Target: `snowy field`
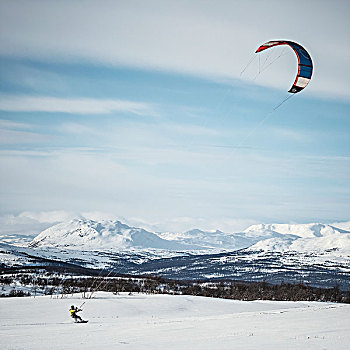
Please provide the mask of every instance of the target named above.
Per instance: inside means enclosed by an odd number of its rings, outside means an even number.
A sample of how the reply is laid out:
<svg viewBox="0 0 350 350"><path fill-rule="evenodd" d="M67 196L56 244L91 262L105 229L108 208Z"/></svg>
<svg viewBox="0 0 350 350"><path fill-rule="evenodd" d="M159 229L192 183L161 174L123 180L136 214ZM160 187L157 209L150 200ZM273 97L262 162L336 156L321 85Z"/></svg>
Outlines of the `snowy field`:
<svg viewBox="0 0 350 350"><path fill-rule="evenodd" d="M340 304L308 302L238 301L189 296L126 294L116 295L100 292L95 294L93 299L87 300L80 315L90 322L86 324L74 324L69 315L70 304L81 305L83 301L80 294L64 299L53 299L49 297L7 298L0 299L0 349L163 349L315 349L349 349L350 339L350 305Z"/></svg>

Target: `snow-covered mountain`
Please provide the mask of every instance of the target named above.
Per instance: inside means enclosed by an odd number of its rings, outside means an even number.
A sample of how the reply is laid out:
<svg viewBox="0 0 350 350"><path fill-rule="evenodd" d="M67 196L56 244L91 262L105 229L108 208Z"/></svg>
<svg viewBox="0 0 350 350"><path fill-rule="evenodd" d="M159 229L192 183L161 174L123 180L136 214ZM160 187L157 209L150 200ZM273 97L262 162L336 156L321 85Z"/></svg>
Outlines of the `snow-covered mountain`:
<svg viewBox="0 0 350 350"><path fill-rule="evenodd" d="M198 249L202 248L194 245L183 244L180 242L166 240L153 233L140 228L131 227L118 221L110 220L99 221L80 219L75 219L65 223L61 223L53 226L47 229L42 232L30 242L29 247L35 248L44 246L55 247L69 247L69 249L102 250L112 250L116 251L130 248L151 249L182 250Z"/></svg>
<svg viewBox="0 0 350 350"><path fill-rule="evenodd" d="M245 237L244 233L225 233L219 230L213 231L203 231L198 229L194 229L183 233L159 233L160 236L165 239L178 242L184 244L199 246L203 247L203 249L235 250L236 250L248 247L257 241L249 237Z"/></svg>
<svg viewBox="0 0 350 350"><path fill-rule="evenodd" d="M72 249L99 250L108 250L119 251L132 248L143 249L155 249L184 251L195 250L235 250L249 247L260 239L255 237L245 237L244 233L236 233L228 234L218 230L214 232L200 230L196 229L182 233L156 233L148 231L142 228L132 227L125 224L119 221L111 220L96 221L79 218L52 226L42 232L30 242L29 247L62 247Z"/></svg>
<svg viewBox="0 0 350 350"><path fill-rule="evenodd" d="M221 231L204 231L197 229L191 230L184 233L154 233L141 228L129 226L119 221L112 220L94 221L80 218L63 223L57 224L45 230L32 240L28 247L62 247L73 249L119 251L132 248L141 249L159 249L172 251L209 250L231 251L250 247L250 250L276 251L280 252L287 251L307 252L333 250L344 252L350 254L350 231L335 226L317 223L303 224L265 224L253 225L242 232L236 233L225 233Z"/></svg>
<svg viewBox="0 0 350 350"><path fill-rule="evenodd" d="M335 226L315 223L309 224L296 224L292 225L284 224L254 225L248 228L245 232L248 237L264 237L249 248L251 250L277 251L280 252L286 251L309 252L320 252L330 250L336 250L350 255L350 232Z"/></svg>
<svg viewBox="0 0 350 350"><path fill-rule="evenodd" d="M332 286L336 283L345 288L350 284L350 231L338 226L315 223L294 225L282 224L263 224L251 226L241 233L226 233L219 231L204 231L196 229L182 233L154 233L138 227L132 227L116 220L97 221L80 218L55 225L43 231L26 246L20 246L0 239L0 268L7 270L19 270L23 267L30 268L42 268L55 266L61 269L78 273L91 273L92 269L111 269L116 273L136 275L154 274L173 279L209 279L264 280L274 283L285 281L295 283L301 280L316 286Z"/></svg>
<svg viewBox="0 0 350 350"><path fill-rule="evenodd" d="M339 228L332 225L328 225L319 223L311 223L307 224L266 224L252 225L243 232L249 237L254 236L263 236L267 238L273 238L272 236L288 235L292 235L297 236L301 238L311 238L316 237L327 236L331 235L335 233L350 233L350 232L344 229Z"/></svg>

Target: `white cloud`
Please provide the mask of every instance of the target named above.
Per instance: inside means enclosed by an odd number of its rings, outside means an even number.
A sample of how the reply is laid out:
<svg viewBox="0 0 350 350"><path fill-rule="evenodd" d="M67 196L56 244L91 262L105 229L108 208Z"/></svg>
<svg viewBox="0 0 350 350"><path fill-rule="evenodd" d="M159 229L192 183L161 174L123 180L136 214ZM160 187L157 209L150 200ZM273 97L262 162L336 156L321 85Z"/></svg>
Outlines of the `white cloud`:
<svg viewBox="0 0 350 350"><path fill-rule="evenodd" d="M18 218L28 218L39 222L40 223L49 223L54 224L60 222L68 221L82 216L78 214L73 212L69 212L61 210L56 210L54 211L45 211L37 212L27 211L23 212L18 215Z"/></svg>
<svg viewBox="0 0 350 350"><path fill-rule="evenodd" d="M200 136L219 136L219 132L203 125L189 125L174 123L169 123L165 124L161 124L160 127L167 131L177 135L181 135L181 136L185 135Z"/></svg>
<svg viewBox="0 0 350 350"><path fill-rule="evenodd" d="M188 110L183 106L178 110L172 109L173 122L167 124L165 116L150 124L150 118L130 118L122 122L111 117L107 124L95 123L96 118L60 119L48 118L45 127L0 119L0 138L2 143L15 144L17 149L0 151L2 169L0 173L2 207L9 211L33 210L18 219L39 221L55 220L65 216L65 212L35 213L43 209L52 210L59 208L87 213L92 217L115 217L109 211L128 217L145 218L133 220L164 229L217 228L224 230L241 225L239 221L227 218L243 218L242 224L252 218L276 217L280 220L301 220L305 215L344 217L349 208L347 187L349 170L349 159L334 159L281 156L283 150L269 151L269 143L259 138L259 131L241 143L250 131L239 125L230 128L218 127L217 121L238 110L247 114L251 107L236 104L232 110L221 113L219 103L214 112L221 114L214 124L205 115L213 112L198 109ZM348 39L348 2L295 1L291 2L276 1L258 2L182 0L176 1L85 1L84 6L78 1L14 1L0 2L0 56L21 57L48 62L67 62L117 65L195 74L221 82L236 83L241 71L259 44L270 39L288 39L298 41L306 47L314 58L315 72L311 83L302 96L314 93L349 98ZM131 101L87 98L60 98L44 96L50 82L55 86L51 96L70 96L77 84L67 84L60 74L34 68L30 64L5 77L6 84L41 93L35 96L0 96L0 110L11 112L40 112L86 114L109 114L121 112L158 117L158 108L171 109L169 104L163 106ZM290 51L253 82L288 90L294 78L296 66L294 54ZM310 151L319 131L313 133L268 127L266 122L265 128L274 140L308 144ZM247 94L258 99L274 99L242 83L236 94ZM258 71L257 58L242 77L252 82ZM259 149L237 149L234 145L252 145L259 145ZM301 9L306 20L297 21ZM36 148L20 147L31 142ZM279 54L277 47L270 58Z"/></svg>
<svg viewBox="0 0 350 350"><path fill-rule="evenodd" d="M154 231L163 232L169 231L170 232L184 232L195 228L200 229L206 231L211 231L220 230L224 232L230 233L235 232L240 232L252 225L257 223L256 221L247 219L238 219L228 218L212 219L200 217L186 217L181 217L162 218L162 222L148 223L140 219L129 219L129 221L141 226L148 228Z"/></svg>
<svg viewBox="0 0 350 350"><path fill-rule="evenodd" d="M13 144L17 145L19 144L38 143L48 141L50 138L50 136L37 133L32 131L27 131L33 128L33 126L27 123L17 122L12 121L8 120L0 120L0 144L6 144L8 145Z"/></svg>
<svg viewBox="0 0 350 350"><path fill-rule="evenodd" d="M149 104L129 101L105 99L79 98L59 98L42 96L38 97L26 96L22 96L0 95L0 110L12 112L56 112L76 114L109 114L115 112L127 112L142 115L153 115L154 113L153 106Z"/></svg>
<svg viewBox="0 0 350 350"><path fill-rule="evenodd" d="M31 129L32 127L33 126L27 123L17 122L9 120L0 120L0 129L4 128L5 129Z"/></svg>
<svg viewBox="0 0 350 350"><path fill-rule="evenodd" d="M2 184L1 207L13 212L26 210L39 211L44 207L48 210L64 209L75 212L113 212L116 217L145 218L145 222L157 224L162 229L177 227L186 229L192 226L215 229L213 222L218 228L226 230L228 218L242 220L247 222L268 219L272 221L279 220L284 222L310 220L309 217L338 220L345 219L349 209L347 188L342 185L349 180L344 175L348 166L348 159L320 159L314 158L259 155L248 151L236 153L229 158L223 159L220 154L226 155L227 150L219 150L217 154L198 151L182 152L176 149L151 149L147 152L143 148L119 149L101 153L68 150L54 151L46 157L27 157L25 151L5 151L1 153L1 162L6 172L0 172L0 180ZM192 217L193 221L186 222L172 223L173 218ZM327 171L330 166L333 172Z"/></svg>
<svg viewBox="0 0 350 350"><path fill-rule="evenodd" d="M6 236L10 235L17 234L25 236L31 236L39 234L40 232L57 223L74 219L74 218L81 217L81 215L71 212L62 211L62 210L60 211L52 211L30 212L29 211L23 212L17 215L9 214L0 215L0 236Z"/></svg>
<svg viewBox="0 0 350 350"><path fill-rule="evenodd" d="M184 72L212 77L238 78L241 71L259 44L271 39L287 39L297 41L309 49L314 60L315 70L311 84L306 91L329 96L334 95L349 98L347 86L350 76L347 62L349 55L349 49L347 45L349 3L341 0L329 2L323 1L254 1L242 2L226 0L211 2L197 0L187 1L168 1L164 0L152 1L85 1L83 6L77 1L14 1L1 2L0 7L0 54L8 56L21 56L66 61L83 59L117 65L123 65ZM259 80L259 84L289 89L289 72L295 72L293 55L291 52L290 59L280 66L270 70L267 77Z"/></svg>
<svg viewBox="0 0 350 350"><path fill-rule="evenodd" d="M298 142L310 142L312 138L316 138L320 134L319 130L316 136L309 131L297 130L289 128L281 127L268 127L270 128L265 127L266 133L277 139L279 138L285 140L293 141Z"/></svg>
<svg viewBox="0 0 350 350"><path fill-rule="evenodd" d="M12 130L0 129L0 144L14 145L29 144L34 144L39 143L46 142L52 139L53 137L54 136L40 134L38 133L23 131Z"/></svg>
<svg viewBox="0 0 350 350"><path fill-rule="evenodd" d="M148 219L132 217L125 218L112 213L100 212L88 212L78 213L59 210L54 211L44 211L32 212L26 211L16 215L0 215L0 235L18 234L29 235L39 234L43 230L53 225L62 222L66 222L78 218L83 218L96 221L105 220L118 220L131 226L140 227L156 232L163 232L167 231L174 232L182 232L196 228L213 231L218 229L225 232L238 232L244 230L249 226L258 222L251 220L244 220L225 218L218 220L212 220L203 218L183 217L179 217L163 218L160 223L156 218L153 222Z"/></svg>
<svg viewBox="0 0 350 350"><path fill-rule="evenodd" d="M73 134L80 135L78 134L87 135L98 135L102 137L106 137L106 131L102 132L102 131L97 129L96 127L94 128L90 126L82 125L81 123L67 122L68 123L64 123L60 128L60 132L61 131L64 133Z"/></svg>

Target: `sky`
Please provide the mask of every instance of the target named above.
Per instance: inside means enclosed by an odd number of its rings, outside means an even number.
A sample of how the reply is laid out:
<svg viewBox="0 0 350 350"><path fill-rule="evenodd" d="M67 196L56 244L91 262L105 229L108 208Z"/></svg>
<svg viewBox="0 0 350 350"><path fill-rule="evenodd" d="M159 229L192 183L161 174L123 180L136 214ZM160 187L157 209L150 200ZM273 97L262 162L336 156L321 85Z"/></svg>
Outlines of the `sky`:
<svg viewBox="0 0 350 350"><path fill-rule="evenodd" d="M0 7L0 217L23 223L23 217L49 222L82 214L95 218L126 218L162 230L186 230L194 227L237 231L256 223L299 223L349 221L350 203L350 149L349 36L350 4L346 1L208 1L204 0L170 1L32 1L2 0ZM263 42L279 39L296 41L308 50L314 62L313 78L306 89L293 96L287 93L296 76L297 60L291 49L284 47L273 48L256 56L255 51ZM276 106L291 96L288 100L275 110Z"/></svg>

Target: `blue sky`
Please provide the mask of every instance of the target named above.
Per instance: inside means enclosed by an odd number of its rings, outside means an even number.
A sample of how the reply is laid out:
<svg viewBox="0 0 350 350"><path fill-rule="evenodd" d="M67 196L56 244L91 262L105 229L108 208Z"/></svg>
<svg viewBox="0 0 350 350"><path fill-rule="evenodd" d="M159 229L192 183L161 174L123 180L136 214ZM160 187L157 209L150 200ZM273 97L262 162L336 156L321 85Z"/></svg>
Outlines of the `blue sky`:
<svg viewBox="0 0 350 350"><path fill-rule="evenodd" d="M302 6L307 22L298 17L302 2L266 2L206 1L98 1L77 2L25 1L3 1L0 5L0 165L0 198L1 215L17 215L22 212L92 212L111 217L125 217L157 225L158 229L181 230L197 227L211 229L238 230L256 222L327 222L349 220L350 178L350 95L347 88L350 75L348 65L349 6L346 1L320 2L309 1ZM286 98L296 72L296 60L291 50L276 48L258 58L241 74L259 45L270 39L287 39L297 41L309 50L315 65L314 76L309 86L272 113L273 108ZM267 65L281 55L272 65Z"/></svg>

